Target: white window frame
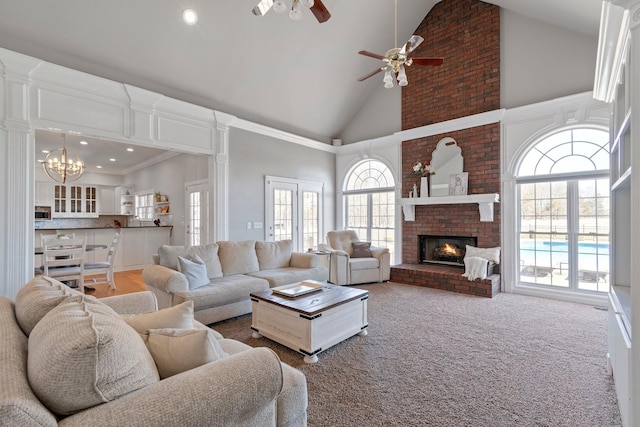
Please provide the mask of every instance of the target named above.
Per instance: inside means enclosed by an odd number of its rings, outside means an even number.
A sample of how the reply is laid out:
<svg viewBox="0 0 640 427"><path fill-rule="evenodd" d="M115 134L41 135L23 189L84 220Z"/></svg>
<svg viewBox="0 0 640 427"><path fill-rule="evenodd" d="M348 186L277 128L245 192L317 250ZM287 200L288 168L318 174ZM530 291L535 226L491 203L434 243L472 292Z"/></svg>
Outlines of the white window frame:
<svg viewBox="0 0 640 427"><path fill-rule="evenodd" d="M135 199L134 210L136 219L141 222L151 222L154 220L155 204L155 191L152 189L148 190L143 190L134 192ZM139 205L140 198L149 196L151 195L151 206L144 205L144 209L145 208L151 208L150 211L151 212L150 217L140 215L140 211L143 207Z"/></svg>

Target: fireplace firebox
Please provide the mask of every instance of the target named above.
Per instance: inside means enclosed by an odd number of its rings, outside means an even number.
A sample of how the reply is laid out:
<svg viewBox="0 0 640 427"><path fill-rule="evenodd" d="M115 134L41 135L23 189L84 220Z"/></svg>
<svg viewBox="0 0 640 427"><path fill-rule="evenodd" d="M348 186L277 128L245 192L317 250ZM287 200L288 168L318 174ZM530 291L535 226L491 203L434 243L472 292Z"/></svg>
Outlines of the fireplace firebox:
<svg viewBox="0 0 640 427"><path fill-rule="evenodd" d="M419 255L421 264L439 264L464 267L464 259L466 246L477 246L477 238L469 236L445 236L419 235Z"/></svg>

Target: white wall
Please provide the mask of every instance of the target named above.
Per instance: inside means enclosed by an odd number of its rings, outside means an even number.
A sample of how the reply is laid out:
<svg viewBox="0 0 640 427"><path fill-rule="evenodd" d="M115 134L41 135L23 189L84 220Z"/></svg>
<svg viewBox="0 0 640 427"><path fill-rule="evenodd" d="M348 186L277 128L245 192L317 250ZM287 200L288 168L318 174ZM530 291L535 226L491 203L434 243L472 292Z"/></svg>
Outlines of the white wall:
<svg viewBox="0 0 640 427"><path fill-rule="evenodd" d="M401 88L396 85L393 88L385 89L382 83L382 77L379 77L379 84L366 102L349 123L340 136L344 143L347 144L377 137L384 135L388 135L400 130L402 126L401 105L402 100L401 95Z"/></svg>
<svg viewBox="0 0 640 427"><path fill-rule="evenodd" d="M324 225L323 241L327 231L334 229L335 203L335 154L287 142L263 135L239 129L231 128L229 138L229 240L237 241L250 239L265 240L265 229L247 229L246 222L261 222L265 225L265 204L264 199L265 175L324 183L323 215Z"/></svg>
<svg viewBox="0 0 640 427"><path fill-rule="evenodd" d="M591 37L566 30L556 26L538 21L501 9L501 71L501 107L512 108L593 90L598 39Z"/></svg>

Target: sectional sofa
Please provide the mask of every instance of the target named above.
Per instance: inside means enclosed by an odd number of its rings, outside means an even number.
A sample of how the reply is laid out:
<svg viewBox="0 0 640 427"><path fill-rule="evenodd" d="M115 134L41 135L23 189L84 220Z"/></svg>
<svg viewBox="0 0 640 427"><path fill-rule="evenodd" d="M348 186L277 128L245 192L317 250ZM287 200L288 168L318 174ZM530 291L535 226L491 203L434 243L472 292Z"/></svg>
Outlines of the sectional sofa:
<svg viewBox="0 0 640 427"><path fill-rule="evenodd" d="M142 276L147 288L155 294L160 308L173 306L186 301L193 301L196 319L206 325L252 312L249 293L267 290L272 287L308 280L326 281L329 276L328 267L322 264L323 257L312 253L293 252L291 239L274 242L247 240L238 242L222 241L207 245L189 247L164 245L159 248L155 263L144 268ZM185 273L177 270L185 263L184 258L201 260L206 270L206 284L195 286Z"/></svg>
<svg viewBox="0 0 640 427"><path fill-rule="evenodd" d="M15 301L0 295L0 425L5 426L223 426L307 426L307 380L300 371L281 362L274 352L266 348L252 348L240 342L228 339L194 320L192 303L188 302L165 310L157 310L155 294L147 291L99 299L77 292L51 278L36 276L20 290Z"/></svg>

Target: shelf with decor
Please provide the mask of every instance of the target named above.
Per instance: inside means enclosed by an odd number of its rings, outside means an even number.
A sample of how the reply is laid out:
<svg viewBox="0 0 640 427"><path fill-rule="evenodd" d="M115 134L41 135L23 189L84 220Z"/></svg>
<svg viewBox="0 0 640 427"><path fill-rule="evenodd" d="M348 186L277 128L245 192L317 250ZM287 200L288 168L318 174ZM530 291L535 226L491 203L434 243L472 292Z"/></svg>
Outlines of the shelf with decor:
<svg viewBox="0 0 640 427"><path fill-rule="evenodd" d="M403 198L399 200L402 207L405 221L415 221L415 205L431 205L454 204L462 204L477 203L480 214L480 221L485 222L493 222L493 207L494 203L499 203L499 193L491 193L489 194L477 194L465 195L445 196L431 197Z"/></svg>

